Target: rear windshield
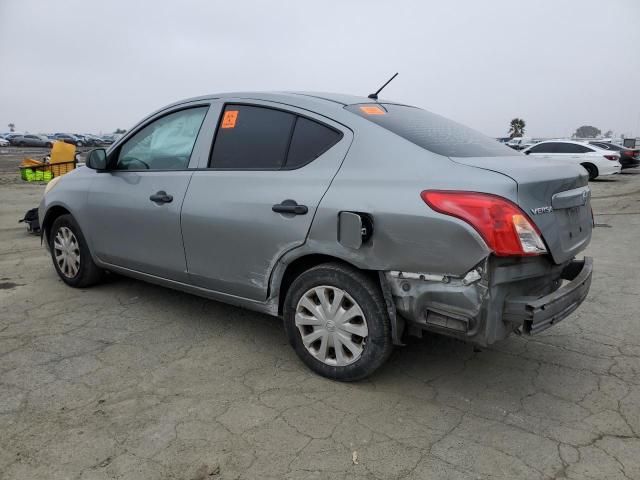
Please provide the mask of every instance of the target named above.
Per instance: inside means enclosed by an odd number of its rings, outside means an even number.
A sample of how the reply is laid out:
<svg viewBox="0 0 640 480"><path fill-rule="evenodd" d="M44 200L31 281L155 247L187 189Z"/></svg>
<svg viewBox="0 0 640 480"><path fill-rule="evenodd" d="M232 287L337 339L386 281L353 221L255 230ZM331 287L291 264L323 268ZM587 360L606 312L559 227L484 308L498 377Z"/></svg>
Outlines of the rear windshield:
<svg viewBox="0 0 640 480"><path fill-rule="evenodd" d="M474 130L435 114L415 107L399 105L374 103L376 104L361 104L347 105L346 109L388 130L425 149L434 153L450 157L481 157L512 156L517 154L514 150Z"/></svg>

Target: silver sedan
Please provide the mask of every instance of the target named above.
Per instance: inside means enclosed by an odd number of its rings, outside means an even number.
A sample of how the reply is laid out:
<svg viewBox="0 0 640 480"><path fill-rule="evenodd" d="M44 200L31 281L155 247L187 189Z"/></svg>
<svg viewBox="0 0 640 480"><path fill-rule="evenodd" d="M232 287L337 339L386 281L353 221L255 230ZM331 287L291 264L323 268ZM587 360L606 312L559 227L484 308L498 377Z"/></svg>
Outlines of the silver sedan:
<svg viewBox="0 0 640 480"><path fill-rule="evenodd" d="M583 168L525 156L470 129L420 108L388 101L337 94L252 92L205 96L174 103L148 116L109 148L92 150L85 166L50 182L38 211L56 272L70 286L84 288L101 281L106 270L281 317L290 342L304 363L323 376L346 381L362 379L374 372L406 336L434 332L483 346L516 334L536 334L562 320L580 305L590 288L592 260L575 258L589 243L593 224L587 175Z"/></svg>

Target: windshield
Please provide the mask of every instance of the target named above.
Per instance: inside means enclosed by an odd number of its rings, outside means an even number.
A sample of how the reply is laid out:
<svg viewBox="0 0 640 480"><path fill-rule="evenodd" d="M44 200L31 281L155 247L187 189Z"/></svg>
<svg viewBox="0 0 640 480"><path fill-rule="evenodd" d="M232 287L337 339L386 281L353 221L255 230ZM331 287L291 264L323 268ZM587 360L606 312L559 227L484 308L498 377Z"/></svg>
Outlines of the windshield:
<svg viewBox="0 0 640 480"><path fill-rule="evenodd" d="M435 114L415 107L391 104L376 104L361 104L347 105L346 109L384 128L433 153L451 157L489 157L518 155L512 149L474 130Z"/></svg>

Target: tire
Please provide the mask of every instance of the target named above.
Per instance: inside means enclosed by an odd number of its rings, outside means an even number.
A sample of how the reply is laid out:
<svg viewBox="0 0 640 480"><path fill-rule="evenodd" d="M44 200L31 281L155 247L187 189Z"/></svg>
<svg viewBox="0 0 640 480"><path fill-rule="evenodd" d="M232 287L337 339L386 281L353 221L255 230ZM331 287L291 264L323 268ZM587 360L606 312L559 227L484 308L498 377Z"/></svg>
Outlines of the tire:
<svg viewBox="0 0 640 480"><path fill-rule="evenodd" d="M368 377L387 360L393 349L390 324L385 302L378 285L360 271L337 263L327 263L309 269L294 280L286 295L283 312L285 329L290 343L301 360L312 370L322 376L339 381L356 381ZM334 308L342 308L337 314L324 313ZM341 320L346 314L351 316L347 321ZM324 296L326 303L321 302L320 295ZM318 313L315 317L312 309ZM303 331L307 344L303 339Z"/></svg>
<svg viewBox="0 0 640 480"><path fill-rule="evenodd" d="M599 173L597 167L594 165L590 163L583 163L582 166L586 169L588 174L589 180L592 180L598 177Z"/></svg>
<svg viewBox="0 0 640 480"><path fill-rule="evenodd" d="M77 288L84 288L95 284L101 281L105 272L94 263L85 238L80 228L71 214L60 215L53 223L48 240L53 264L59 276L67 285ZM65 251L74 254L63 259ZM78 262L73 261L74 255Z"/></svg>

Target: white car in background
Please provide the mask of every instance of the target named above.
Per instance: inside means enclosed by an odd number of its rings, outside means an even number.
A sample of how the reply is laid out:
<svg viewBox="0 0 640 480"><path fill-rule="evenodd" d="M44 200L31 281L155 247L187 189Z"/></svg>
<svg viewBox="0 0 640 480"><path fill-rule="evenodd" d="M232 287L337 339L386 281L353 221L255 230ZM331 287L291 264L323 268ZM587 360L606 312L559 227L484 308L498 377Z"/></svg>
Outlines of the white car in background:
<svg viewBox="0 0 640 480"><path fill-rule="evenodd" d="M619 173L621 169L618 152L606 150L584 142L567 140L548 140L536 144L522 151L524 154L536 157L555 160L563 162L582 165L587 171L591 180L599 176L611 175Z"/></svg>
<svg viewBox="0 0 640 480"><path fill-rule="evenodd" d="M527 144L528 144L532 143L532 139L529 137L515 137L504 143L515 150L523 150Z"/></svg>
<svg viewBox="0 0 640 480"><path fill-rule="evenodd" d="M9 141L5 140L4 138L0 137L0 147L4 147L9 146Z"/></svg>

